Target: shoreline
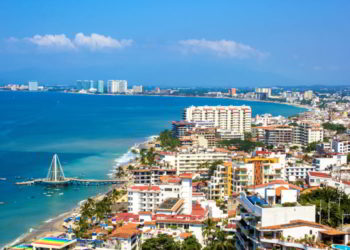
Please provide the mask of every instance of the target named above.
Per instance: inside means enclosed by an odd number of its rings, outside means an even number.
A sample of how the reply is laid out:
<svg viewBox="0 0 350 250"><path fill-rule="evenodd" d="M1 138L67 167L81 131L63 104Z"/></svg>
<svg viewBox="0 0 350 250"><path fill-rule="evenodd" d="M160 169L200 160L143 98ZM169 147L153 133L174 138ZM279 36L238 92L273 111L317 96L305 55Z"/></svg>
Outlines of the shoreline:
<svg viewBox="0 0 350 250"><path fill-rule="evenodd" d="M71 209L69 211L58 214L56 217L47 219L46 221L37 222L34 226L29 229L29 231L22 234L17 238L1 247L0 249L4 249L16 245L30 241L34 240L43 236L43 235L58 231L65 232L66 230L62 225L64 219L78 213L82 204L82 202L89 198L96 199L103 197L115 187L113 184L105 193L100 193L94 196L87 197L86 199L82 200ZM116 164L112 166L112 168L107 175L114 177L116 173L118 168L122 168L126 167L131 163L135 162L136 157L128 159L124 162L117 162L127 155L130 154L132 149L135 148L141 149L143 147L147 147L148 143L153 141L156 135L152 135L144 138L144 140L129 147L127 151L119 157L114 160ZM177 97L181 98L192 97L214 99L227 99L244 101L257 102L265 102L293 106L298 108L307 109L304 111L296 113L301 114L310 110L312 108L308 107L286 103L282 103L270 101L243 99L228 97L219 97L197 96L184 96L162 95L121 95L103 94L110 96L145 96L168 97ZM82 94L95 95L88 93L60 92L59 93L78 94Z"/></svg>
<svg viewBox="0 0 350 250"><path fill-rule="evenodd" d="M71 209L65 212L61 213L54 217L40 222L18 237L12 241L6 244L0 248L2 250L9 248L15 245L26 243L35 240L51 233L60 232L64 233L67 229L62 226L64 221L67 217L71 217L79 213L83 202L90 198L96 201L101 199L115 188L119 188L120 189L124 188L123 185L118 185L120 186L114 184L110 186L106 192L97 194L97 195L87 197L87 198L80 201ZM126 152L119 157L114 160L116 164L112 166L111 171L107 175L111 177L115 177L116 172L118 168L126 168L130 164L136 162L136 157L129 159L122 163L118 163L118 161L131 152L132 149L140 149L148 146L146 145L153 141L156 135L150 135L152 136L145 137L143 141L136 143L132 146L128 148L127 152Z"/></svg>

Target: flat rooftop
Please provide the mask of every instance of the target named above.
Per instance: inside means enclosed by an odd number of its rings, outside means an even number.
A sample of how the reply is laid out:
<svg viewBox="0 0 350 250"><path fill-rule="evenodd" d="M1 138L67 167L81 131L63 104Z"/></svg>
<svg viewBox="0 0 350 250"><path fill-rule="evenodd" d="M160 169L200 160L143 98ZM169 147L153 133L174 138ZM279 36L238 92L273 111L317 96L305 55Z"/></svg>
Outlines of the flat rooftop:
<svg viewBox="0 0 350 250"><path fill-rule="evenodd" d="M159 209L170 209L168 210L172 209L175 205L180 199L181 198L169 198L165 200L159 207Z"/></svg>

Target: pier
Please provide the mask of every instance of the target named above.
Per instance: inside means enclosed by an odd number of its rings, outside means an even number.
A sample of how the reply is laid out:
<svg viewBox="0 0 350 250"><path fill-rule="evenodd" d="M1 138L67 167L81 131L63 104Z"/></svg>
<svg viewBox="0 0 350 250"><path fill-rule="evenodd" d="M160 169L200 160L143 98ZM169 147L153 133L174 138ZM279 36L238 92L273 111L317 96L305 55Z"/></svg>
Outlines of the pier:
<svg viewBox="0 0 350 250"><path fill-rule="evenodd" d="M17 185L33 185L37 184L49 186L62 186L75 185L96 186L105 185L118 184L122 184L128 181L124 179L113 179L115 180L109 179L104 180L94 179L87 179L73 178L69 178L65 177L62 166L56 153L53 157L51 164L49 168L47 178L41 178L28 181L18 182L14 183Z"/></svg>

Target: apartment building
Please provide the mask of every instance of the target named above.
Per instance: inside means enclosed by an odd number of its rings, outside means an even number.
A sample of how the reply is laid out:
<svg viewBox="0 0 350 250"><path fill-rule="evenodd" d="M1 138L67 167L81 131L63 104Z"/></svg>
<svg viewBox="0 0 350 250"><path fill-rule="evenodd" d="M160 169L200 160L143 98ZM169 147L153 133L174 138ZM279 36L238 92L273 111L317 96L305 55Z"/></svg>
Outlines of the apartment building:
<svg viewBox="0 0 350 250"><path fill-rule="evenodd" d="M297 203L298 190L291 189L288 187L276 187L266 186L260 193L264 194L264 198L259 194L248 195L243 192L240 195L240 208L241 220L236 223L236 248L241 250L250 249L272 249L276 247L279 249L287 249L291 248L300 249L308 249L305 243L298 242L293 240L305 238L305 234L311 237L314 235L314 241L324 239L329 236L331 228L315 223L316 215L316 208L314 205L310 206L302 206ZM341 232L334 230L335 234L340 235ZM282 205L286 203L290 204L287 207ZM343 243L345 238L343 233ZM312 248L316 250L321 248Z"/></svg>
<svg viewBox="0 0 350 250"><path fill-rule="evenodd" d="M287 164L285 167L285 176L287 180L291 181L295 181L299 179L303 179L303 180L307 178L309 170L310 171L315 171L316 167L312 165L300 164L295 163L293 164Z"/></svg>
<svg viewBox="0 0 350 250"><path fill-rule="evenodd" d="M342 153L346 154L350 153L350 138L347 137L347 138L338 139L332 140L332 146L333 152L338 153Z"/></svg>
<svg viewBox="0 0 350 250"><path fill-rule="evenodd" d="M126 93L127 91L127 81L125 80L108 80L107 84L108 92L109 93Z"/></svg>
<svg viewBox="0 0 350 250"><path fill-rule="evenodd" d="M300 123L295 127L293 129L293 143L298 144L305 146L309 146L307 145L314 142L322 142L324 133L323 129L320 124L307 121L304 121Z"/></svg>
<svg viewBox="0 0 350 250"><path fill-rule="evenodd" d="M211 177L208 187L208 198L211 200L223 199L227 200L232 194L233 185L232 180L233 175L232 172L232 162L226 162L221 165L218 165L216 169Z"/></svg>
<svg viewBox="0 0 350 250"><path fill-rule="evenodd" d="M149 185L135 185L128 188L128 211L131 213L137 214L140 212L154 212L161 207L164 202L169 199L176 199L174 206L176 202L181 203L181 210L180 210L182 214L191 214L192 210L192 174L183 174L179 175L180 181L171 183L163 184L155 186Z"/></svg>
<svg viewBox="0 0 350 250"><path fill-rule="evenodd" d="M312 164L314 166L315 166L316 171L325 171L333 167L347 164L347 155L343 154L335 154L337 153L328 155L328 157L324 157L314 158Z"/></svg>
<svg viewBox="0 0 350 250"><path fill-rule="evenodd" d="M176 168L178 174L192 172L190 173L198 172L203 164L207 163L211 163L219 160L225 162L231 159L229 152L221 152L217 150L213 149L195 148L188 148L190 149L183 150L174 154L169 155L165 155L161 161L164 164Z"/></svg>
<svg viewBox="0 0 350 250"><path fill-rule="evenodd" d="M277 155L265 156L266 157L256 156L251 158L247 158L243 159L243 162L234 163L233 174L233 188L234 192L241 192L246 186L253 185L258 185L267 183L273 181L278 180L282 180L286 177L284 176L285 160L285 155L281 154L275 154Z"/></svg>
<svg viewBox="0 0 350 250"><path fill-rule="evenodd" d="M141 167L140 169L134 170L132 171L133 179L134 184L143 184L158 185L160 182L160 176L176 175L176 169L163 169L155 167L151 167L147 166L148 167Z"/></svg>
<svg viewBox="0 0 350 250"><path fill-rule="evenodd" d="M184 109L183 119L189 122L195 122L200 121L213 122L215 127L225 130L234 131L244 134L246 132L251 132L251 108L248 106L192 106Z"/></svg>
<svg viewBox="0 0 350 250"><path fill-rule="evenodd" d="M290 126L286 125L272 125L270 126L265 126L253 127L252 130L252 136L256 138L257 138L258 141L262 142L267 145L276 145L283 144L292 143L293 135L293 130Z"/></svg>

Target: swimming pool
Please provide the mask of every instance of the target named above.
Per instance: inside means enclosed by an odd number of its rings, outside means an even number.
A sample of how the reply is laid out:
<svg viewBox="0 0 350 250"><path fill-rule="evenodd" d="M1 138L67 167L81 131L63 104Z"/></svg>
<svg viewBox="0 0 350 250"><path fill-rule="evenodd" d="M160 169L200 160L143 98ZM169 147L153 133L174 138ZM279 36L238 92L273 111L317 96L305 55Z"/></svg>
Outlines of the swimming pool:
<svg viewBox="0 0 350 250"><path fill-rule="evenodd" d="M332 249L346 250L350 250L350 246L342 245L337 245L333 244L332 247Z"/></svg>

